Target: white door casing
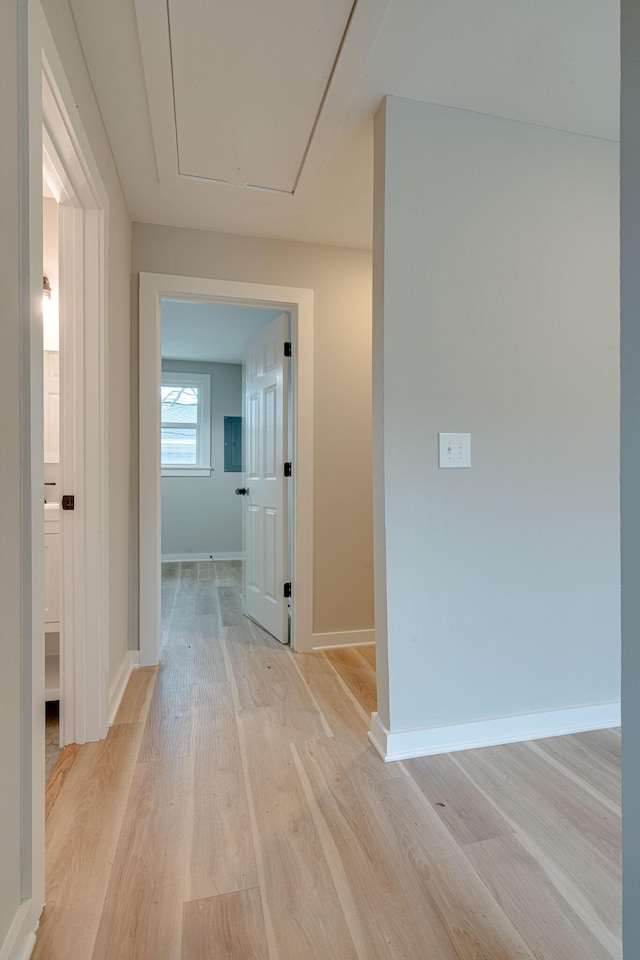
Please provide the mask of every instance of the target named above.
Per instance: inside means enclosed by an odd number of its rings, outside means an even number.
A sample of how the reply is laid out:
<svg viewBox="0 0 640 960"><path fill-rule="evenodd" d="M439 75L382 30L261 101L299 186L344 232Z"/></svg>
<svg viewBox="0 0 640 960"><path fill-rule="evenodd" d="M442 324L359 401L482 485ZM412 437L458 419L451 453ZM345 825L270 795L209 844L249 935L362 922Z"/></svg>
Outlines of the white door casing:
<svg viewBox="0 0 640 960"><path fill-rule="evenodd" d="M160 405L158 401L161 378L161 303L165 298L230 303L280 309L290 314L292 353L291 380L291 458L294 462L291 492L291 579L294 596L291 620L291 643L293 649L302 652L313 649L313 290L256 283L149 273L140 273L139 354L139 620L141 665L154 665L160 660L161 510L160 479Z"/></svg>
<svg viewBox="0 0 640 960"><path fill-rule="evenodd" d="M245 454L246 458L245 543L246 560L245 583L245 612L282 643L288 643L288 604L284 596L284 584L288 577L288 481L284 476L284 463L287 458L287 406L289 361L284 357L284 345L289 335L289 317L284 313L263 329L247 346L245 356Z"/></svg>
<svg viewBox="0 0 640 960"><path fill-rule="evenodd" d="M59 204L60 308L59 400L60 422L60 493L75 496L75 509L60 513L62 582L61 611L61 744L98 740L107 735L107 720L109 611L108 602L108 429L106 393L107 374L106 301L108 197L51 34L43 18L41 79L42 99L42 144L41 169Z"/></svg>

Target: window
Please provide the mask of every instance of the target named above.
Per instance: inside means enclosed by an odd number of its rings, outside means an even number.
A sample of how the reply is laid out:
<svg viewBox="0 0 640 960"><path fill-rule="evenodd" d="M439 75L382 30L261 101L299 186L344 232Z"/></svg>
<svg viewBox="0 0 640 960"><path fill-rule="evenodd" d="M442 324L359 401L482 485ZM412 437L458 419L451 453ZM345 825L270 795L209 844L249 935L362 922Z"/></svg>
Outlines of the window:
<svg viewBox="0 0 640 960"><path fill-rule="evenodd" d="M210 377L205 374L163 372L161 388L161 471L163 476L206 476L210 474L210 438L211 434Z"/></svg>

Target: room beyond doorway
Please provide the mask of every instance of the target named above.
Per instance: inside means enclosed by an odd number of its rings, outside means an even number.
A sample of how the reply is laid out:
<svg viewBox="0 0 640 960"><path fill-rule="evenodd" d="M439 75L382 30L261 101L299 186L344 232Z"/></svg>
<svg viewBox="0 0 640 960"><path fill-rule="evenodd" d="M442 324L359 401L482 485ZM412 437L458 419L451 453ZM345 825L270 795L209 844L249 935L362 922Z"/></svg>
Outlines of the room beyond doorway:
<svg viewBox="0 0 640 960"><path fill-rule="evenodd" d="M243 455L243 366L245 343L283 311L209 302L163 299L161 307L162 341L161 491L162 495L162 561L241 560L244 556L241 498L235 495L235 489L244 485L246 470Z"/></svg>

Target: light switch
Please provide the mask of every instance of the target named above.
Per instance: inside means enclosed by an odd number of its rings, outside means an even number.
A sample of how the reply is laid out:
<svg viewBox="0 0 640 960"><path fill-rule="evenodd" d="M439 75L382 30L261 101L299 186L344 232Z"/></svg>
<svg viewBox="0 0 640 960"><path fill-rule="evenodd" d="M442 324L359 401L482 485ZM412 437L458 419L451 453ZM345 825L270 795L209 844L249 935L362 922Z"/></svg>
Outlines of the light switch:
<svg viewBox="0 0 640 960"><path fill-rule="evenodd" d="M471 464L471 445L469 433L439 433L439 468L470 468Z"/></svg>

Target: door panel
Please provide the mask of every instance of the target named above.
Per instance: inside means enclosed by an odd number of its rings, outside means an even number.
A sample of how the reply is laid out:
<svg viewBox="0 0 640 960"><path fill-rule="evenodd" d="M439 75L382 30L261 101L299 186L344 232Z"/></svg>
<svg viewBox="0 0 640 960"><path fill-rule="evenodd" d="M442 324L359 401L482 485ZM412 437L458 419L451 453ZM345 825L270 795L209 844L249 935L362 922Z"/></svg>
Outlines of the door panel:
<svg viewBox="0 0 640 960"><path fill-rule="evenodd" d="M260 472L260 407L261 397L260 393L256 393L248 398L247 405L247 471L248 475L257 476Z"/></svg>
<svg viewBox="0 0 640 960"><path fill-rule="evenodd" d="M247 487L249 492L245 499L246 543L246 585L245 608L247 614L281 642L288 643L288 604L284 597L284 584L288 577L288 497L287 482L284 477L284 463L287 458L287 429L288 363L284 356L284 344L288 337L288 316L283 314L270 324L247 346L245 361L246 380L245 385Z"/></svg>
<svg viewBox="0 0 640 960"><path fill-rule="evenodd" d="M278 463L277 464L278 440L276 427L278 394L278 388L277 384L265 390L264 397L265 412L264 429L264 446L265 450L264 471L264 477L275 478L277 473Z"/></svg>
<svg viewBox="0 0 640 960"><path fill-rule="evenodd" d="M276 580L277 564L278 525L281 518L278 511L266 507L263 513L264 554L265 558L264 577L264 594L266 601L277 602L278 589Z"/></svg>
<svg viewBox="0 0 640 960"><path fill-rule="evenodd" d="M247 510L247 533L246 556L246 572L247 590L260 591L259 557L260 535L259 525L261 521L261 516L259 508L249 504Z"/></svg>

